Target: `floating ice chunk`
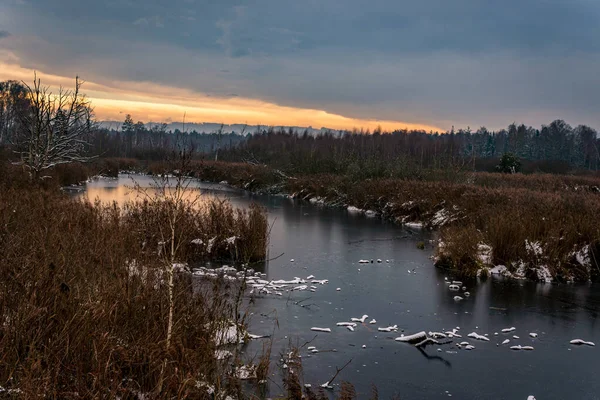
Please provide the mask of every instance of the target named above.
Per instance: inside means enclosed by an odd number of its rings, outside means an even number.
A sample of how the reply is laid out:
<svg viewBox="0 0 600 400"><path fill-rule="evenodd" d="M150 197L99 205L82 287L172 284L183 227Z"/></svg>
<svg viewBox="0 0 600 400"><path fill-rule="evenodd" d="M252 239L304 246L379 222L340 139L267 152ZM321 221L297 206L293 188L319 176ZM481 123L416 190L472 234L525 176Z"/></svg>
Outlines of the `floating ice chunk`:
<svg viewBox="0 0 600 400"><path fill-rule="evenodd" d="M330 333L332 329L328 328L313 327L312 326L311 331L323 332Z"/></svg>
<svg viewBox="0 0 600 400"><path fill-rule="evenodd" d="M349 326L356 327L357 325L356 323L352 322L339 322L335 325L340 326Z"/></svg>
<svg viewBox="0 0 600 400"><path fill-rule="evenodd" d="M528 400L536 400L536 399L533 395L529 395L527 399Z"/></svg>
<svg viewBox="0 0 600 400"><path fill-rule="evenodd" d="M390 260L386 260L386 263L390 263Z"/></svg>
<svg viewBox="0 0 600 400"><path fill-rule="evenodd" d="M396 325L393 326L383 327L384 328L380 327L379 326L378 331L383 332L389 332L396 331L398 330L398 326Z"/></svg>
<svg viewBox="0 0 600 400"><path fill-rule="evenodd" d="M464 348L467 350L471 350L475 349L475 346L471 345L468 345Z"/></svg>
<svg viewBox="0 0 600 400"><path fill-rule="evenodd" d="M403 335L399 337L395 338L396 341L412 343L412 344L419 343L426 339L427 339L427 334L423 331L410 335Z"/></svg>
<svg viewBox="0 0 600 400"><path fill-rule="evenodd" d="M382 263L382 260L381 259L377 259L377 263Z"/></svg>
<svg viewBox="0 0 600 400"><path fill-rule="evenodd" d="M462 281L452 281L452 283L453 285L462 286L463 282L462 284Z"/></svg>
<svg viewBox="0 0 600 400"><path fill-rule="evenodd" d="M356 322L364 323L368 317L368 315L364 315L360 318L351 318L351 321Z"/></svg>
<svg viewBox="0 0 600 400"><path fill-rule="evenodd" d="M336 291L341 291L341 288L336 288Z"/></svg>
<svg viewBox="0 0 600 400"><path fill-rule="evenodd" d="M538 336L538 334L536 333L529 333L529 336L533 338L537 338Z"/></svg>
<svg viewBox="0 0 600 400"><path fill-rule="evenodd" d="M460 301L463 300L463 297L459 296L454 296L454 300L456 301Z"/></svg>
<svg viewBox="0 0 600 400"><path fill-rule="evenodd" d="M366 210L365 213L366 216L369 217L373 217L377 216L377 212L372 210Z"/></svg>
<svg viewBox="0 0 600 400"><path fill-rule="evenodd" d="M347 329L353 332L354 332L354 327L352 326L346 326Z"/></svg>
<svg viewBox="0 0 600 400"><path fill-rule="evenodd" d="M316 349L316 347L314 346L310 346L306 349L309 351L314 350L312 349Z"/></svg>
<svg viewBox="0 0 600 400"><path fill-rule="evenodd" d="M376 324L376 320L374 319L373 319L368 323L371 324Z"/></svg>
<svg viewBox="0 0 600 400"><path fill-rule="evenodd" d="M576 345L580 345L595 346L595 343L594 343L590 341L585 341L581 339L575 339L570 341L570 344Z"/></svg>
<svg viewBox="0 0 600 400"><path fill-rule="evenodd" d="M291 261L292 263L296 261L294 259L290 259L290 263Z"/></svg>
<svg viewBox="0 0 600 400"><path fill-rule="evenodd" d="M306 280L310 280L315 278L315 276L313 275L309 275L306 279Z"/></svg>
<svg viewBox="0 0 600 400"><path fill-rule="evenodd" d="M367 264L370 262L367 260L362 259L358 261L360 262L358 263L363 264Z"/></svg>
<svg viewBox="0 0 600 400"><path fill-rule="evenodd" d="M510 327L512 328L508 328L502 329L502 333L509 333L514 331L515 330L517 329L514 327Z"/></svg>
<svg viewBox="0 0 600 400"><path fill-rule="evenodd" d="M488 337L480 335L475 332L472 332L467 335L468 337L473 338L477 340L487 341L491 340Z"/></svg>
<svg viewBox="0 0 600 400"><path fill-rule="evenodd" d="M510 341L509 339L505 339L502 343L504 345L508 344Z"/></svg>
<svg viewBox="0 0 600 400"><path fill-rule="evenodd" d="M437 339L440 338L447 338L447 335L443 333L439 332L429 332L428 335L432 337Z"/></svg>
<svg viewBox="0 0 600 400"><path fill-rule="evenodd" d="M311 284L312 283L315 284L319 284L323 285L328 283L329 281L325 279L326 280L312 280Z"/></svg>
<svg viewBox="0 0 600 400"><path fill-rule="evenodd" d="M467 346L471 343L464 341L459 344L462 346Z"/></svg>
<svg viewBox="0 0 600 400"><path fill-rule="evenodd" d="M252 334L248 333L247 336L248 338L253 340L258 339L271 337L268 335L260 335Z"/></svg>
<svg viewBox="0 0 600 400"><path fill-rule="evenodd" d="M535 349L531 346L525 346L517 345L515 346L511 346L510 348L511 350L515 350L519 351L522 350L526 350L530 351Z"/></svg>
<svg viewBox="0 0 600 400"><path fill-rule="evenodd" d="M464 296L467 297L471 296L470 295L470 292L466 291L468 292L464 292Z"/></svg>
<svg viewBox="0 0 600 400"><path fill-rule="evenodd" d="M453 331L449 331L445 332L448 338L462 338L462 336L456 332L458 332L458 330L456 329L451 330Z"/></svg>
<svg viewBox="0 0 600 400"><path fill-rule="evenodd" d="M297 286L291 289L293 291L302 291L308 289L308 286L306 285L299 285L301 286Z"/></svg>
<svg viewBox="0 0 600 400"><path fill-rule="evenodd" d="M333 389L333 386L331 386L329 381L326 382L320 385L321 388L329 389Z"/></svg>
<svg viewBox="0 0 600 400"><path fill-rule="evenodd" d="M516 335L513 335L513 338L516 339L520 339L520 337Z"/></svg>
<svg viewBox="0 0 600 400"><path fill-rule="evenodd" d="M312 348L311 353L317 353L320 351L317 349L313 349Z"/></svg>
<svg viewBox="0 0 600 400"><path fill-rule="evenodd" d="M348 212L351 213L362 213L363 211L363 210L353 206L348 206L347 209Z"/></svg>
<svg viewBox="0 0 600 400"><path fill-rule="evenodd" d="M452 284L450 284L448 288L450 289L448 290L454 291L458 291L460 290L460 286Z"/></svg>
<svg viewBox="0 0 600 400"><path fill-rule="evenodd" d="M366 347L366 345L362 345L362 348L365 349Z"/></svg>

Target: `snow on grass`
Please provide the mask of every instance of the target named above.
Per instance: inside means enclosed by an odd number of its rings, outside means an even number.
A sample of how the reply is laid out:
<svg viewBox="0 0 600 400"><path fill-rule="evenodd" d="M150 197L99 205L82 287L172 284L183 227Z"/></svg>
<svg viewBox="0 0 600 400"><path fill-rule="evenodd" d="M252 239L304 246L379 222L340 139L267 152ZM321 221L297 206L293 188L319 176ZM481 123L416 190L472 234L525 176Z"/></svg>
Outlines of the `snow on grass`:
<svg viewBox="0 0 600 400"><path fill-rule="evenodd" d="M405 222L404 225L409 228L412 229L423 229L423 225L424 226L422 222Z"/></svg>
<svg viewBox="0 0 600 400"><path fill-rule="evenodd" d="M351 213L362 213L365 211L363 210L353 206L348 206L347 209L348 212Z"/></svg>

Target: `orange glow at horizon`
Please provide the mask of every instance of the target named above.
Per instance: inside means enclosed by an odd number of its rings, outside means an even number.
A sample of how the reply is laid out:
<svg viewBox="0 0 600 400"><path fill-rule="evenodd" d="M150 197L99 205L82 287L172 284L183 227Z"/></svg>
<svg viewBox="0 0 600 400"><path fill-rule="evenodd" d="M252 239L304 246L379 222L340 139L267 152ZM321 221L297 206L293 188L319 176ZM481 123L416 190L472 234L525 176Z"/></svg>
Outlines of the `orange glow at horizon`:
<svg viewBox="0 0 600 400"><path fill-rule="evenodd" d="M290 107L253 99L239 98L218 98L205 95L185 89L168 87L147 82L112 82L105 84L85 81L82 90L92 103L97 119L122 121L128 113L135 121L154 122L164 122L181 121L185 112L186 122L195 123L210 122L214 123L260 125L267 126L294 126L351 130L355 128L374 129L379 126L385 131L392 131L398 129L418 129L428 131L444 131L431 125L384 120L373 120L347 117L322 110ZM12 63L4 63L0 61L1 80L16 80L28 83L33 81L33 71ZM74 77L70 78L38 71L37 76L45 84L55 88L59 86L70 88L74 86Z"/></svg>

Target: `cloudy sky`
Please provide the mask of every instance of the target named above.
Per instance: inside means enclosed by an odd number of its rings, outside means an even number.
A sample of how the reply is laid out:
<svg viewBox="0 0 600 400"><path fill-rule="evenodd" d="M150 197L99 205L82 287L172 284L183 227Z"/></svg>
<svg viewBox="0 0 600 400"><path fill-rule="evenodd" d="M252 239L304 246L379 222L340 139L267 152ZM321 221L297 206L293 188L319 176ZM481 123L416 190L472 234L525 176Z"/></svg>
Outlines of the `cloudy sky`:
<svg viewBox="0 0 600 400"><path fill-rule="evenodd" d="M345 128L354 126L415 127L448 129L452 126L500 128L514 121L538 126L560 117L573 125L587 124L600 129L600 0L583 0L229 0L0 0L0 79L32 79L34 69L51 85L68 84L77 73L87 82L83 89L92 98L99 119L121 119L128 111L137 120L180 120L184 112L194 121Z"/></svg>

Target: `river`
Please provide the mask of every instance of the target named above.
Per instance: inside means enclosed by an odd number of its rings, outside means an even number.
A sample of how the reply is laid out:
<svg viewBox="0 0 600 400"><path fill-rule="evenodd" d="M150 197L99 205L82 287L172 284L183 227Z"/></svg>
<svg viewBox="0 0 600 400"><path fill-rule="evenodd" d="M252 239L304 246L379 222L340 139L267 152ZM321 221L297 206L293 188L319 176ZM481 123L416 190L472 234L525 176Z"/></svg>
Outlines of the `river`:
<svg viewBox="0 0 600 400"><path fill-rule="evenodd" d="M338 368L352 360L336 379L335 384L344 380L355 384L359 399L369 398L372 384L376 385L382 400L398 394L402 400L454 398L463 399L526 399L530 394L539 399L600 399L600 360L598 347L569 345L569 341L576 338L600 343L600 285L543 284L494 278L481 282L463 282L471 296L449 291L446 280L454 277L432 266L432 233L404 229L388 222L275 196L257 196L221 185L199 183L193 186L208 196L228 197L235 206L246 207L253 201L266 207L272 228L269 246L269 257L281 256L264 267L268 279L290 279L312 275L319 280L328 279L327 285L316 284L315 292L305 291L257 297L250 311L254 313L249 330L255 334L273 334L273 366L290 341L300 344L310 341L320 353L302 350L304 381L314 387L330 379ZM454 342L467 341L476 348L469 351L451 345L427 347L422 351L411 345L394 341L395 337L420 331L447 331L458 327L461 337ZM136 196L128 187L133 181L122 174L118 180L99 180L87 184L85 195L92 200L123 202ZM358 324L354 332L335 324L368 314L365 324ZM262 344L258 339L245 349L248 354L259 352ZM399 332L378 332L377 328L398 324ZM489 342L467 338L471 332L489 336ZM284 393L275 382L268 384L272 396ZM533 346L534 351L516 351L509 348L514 345ZM147 188L151 181L148 177L136 176L136 181ZM312 332L311 327L331 328L331 333ZM417 242L426 242L425 250L417 249ZM516 327L514 332L502 333L502 328ZM373 260L372 264L358 264L360 259ZM465 298L459 302L453 298L458 294ZM374 318L378 323L368 324ZM510 344L501 344L507 338Z"/></svg>

